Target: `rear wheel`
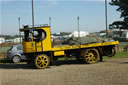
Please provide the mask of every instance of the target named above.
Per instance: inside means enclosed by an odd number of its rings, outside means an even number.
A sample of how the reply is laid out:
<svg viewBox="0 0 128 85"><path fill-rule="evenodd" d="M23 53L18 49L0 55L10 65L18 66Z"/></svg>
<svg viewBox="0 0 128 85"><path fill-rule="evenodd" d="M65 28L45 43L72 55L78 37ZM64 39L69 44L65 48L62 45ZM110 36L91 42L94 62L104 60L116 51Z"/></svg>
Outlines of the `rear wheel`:
<svg viewBox="0 0 128 85"><path fill-rule="evenodd" d="M16 55L12 57L14 58L12 59L13 63L19 63L21 60L20 56Z"/></svg>
<svg viewBox="0 0 128 85"><path fill-rule="evenodd" d="M100 58L99 51L98 50L94 48L90 48L90 49L85 50L84 54L83 59L85 62L85 63L92 64L98 62L99 58Z"/></svg>
<svg viewBox="0 0 128 85"><path fill-rule="evenodd" d="M44 69L45 68L49 65L50 61L49 57L47 55L41 54L43 55L38 55L35 59L34 63L36 67L36 68L40 69Z"/></svg>

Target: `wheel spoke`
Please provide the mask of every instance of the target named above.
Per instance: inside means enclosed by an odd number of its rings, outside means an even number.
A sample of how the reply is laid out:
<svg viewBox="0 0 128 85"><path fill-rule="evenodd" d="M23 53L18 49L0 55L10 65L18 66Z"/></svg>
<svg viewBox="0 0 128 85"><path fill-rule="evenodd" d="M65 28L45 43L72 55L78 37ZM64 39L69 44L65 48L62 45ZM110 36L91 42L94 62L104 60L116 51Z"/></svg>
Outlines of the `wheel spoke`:
<svg viewBox="0 0 128 85"><path fill-rule="evenodd" d="M43 64L45 66L48 64Z"/></svg>
<svg viewBox="0 0 128 85"><path fill-rule="evenodd" d="M40 61L39 62L37 61L38 65L39 64L43 63Z"/></svg>
<svg viewBox="0 0 128 85"><path fill-rule="evenodd" d="M87 57L89 57L89 55L84 55Z"/></svg>
<svg viewBox="0 0 128 85"><path fill-rule="evenodd" d="M95 60L97 58L94 57L91 59Z"/></svg>
<svg viewBox="0 0 128 85"><path fill-rule="evenodd" d="M90 59L88 58L87 56L86 60Z"/></svg>
<svg viewBox="0 0 128 85"><path fill-rule="evenodd" d="M39 65L42 67L44 67L44 64L42 63Z"/></svg>
<svg viewBox="0 0 128 85"><path fill-rule="evenodd" d="M94 61L92 57L91 60L92 61Z"/></svg>
<svg viewBox="0 0 128 85"><path fill-rule="evenodd" d="M43 56L38 57L42 60L43 60Z"/></svg>
<svg viewBox="0 0 128 85"><path fill-rule="evenodd" d="M43 58L44 61L48 59L47 58Z"/></svg>
<svg viewBox="0 0 128 85"><path fill-rule="evenodd" d="M48 61L45 61L46 64Z"/></svg>
<svg viewBox="0 0 128 85"><path fill-rule="evenodd" d="M89 57L86 58L89 62L91 58Z"/></svg>

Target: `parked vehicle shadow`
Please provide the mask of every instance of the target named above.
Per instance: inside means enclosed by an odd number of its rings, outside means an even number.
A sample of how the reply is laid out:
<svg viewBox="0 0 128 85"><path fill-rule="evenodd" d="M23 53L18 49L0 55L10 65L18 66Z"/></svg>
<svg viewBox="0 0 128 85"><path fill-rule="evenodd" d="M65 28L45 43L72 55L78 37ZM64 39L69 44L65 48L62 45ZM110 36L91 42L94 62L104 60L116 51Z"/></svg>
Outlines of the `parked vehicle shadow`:
<svg viewBox="0 0 128 85"><path fill-rule="evenodd" d="M25 63L21 64L23 63L19 64L10 63L6 64L0 64L0 69L36 69L33 65L29 65ZM49 69L51 67L48 66L47 68Z"/></svg>
<svg viewBox="0 0 128 85"><path fill-rule="evenodd" d="M7 64L0 64L0 69L34 69L32 67L26 64L19 64L9 63Z"/></svg>
<svg viewBox="0 0 128 85"><path fill-rule="evenodd" d="M128 64L128 62L123 62L120 64Z"/></svg>
<svg viewBox="0 0 128 85"><path fill-rule="evenodd" d="M75 65L73 64L77 65L82 64L86 64L82 61L74 60L59 60L61 61L56 61L52 64L55 66L68 65Z"/></svg>
<svg viewBox="0 0 128 85"><path fill-rule="evenodd" d="M33 65L30 65L24 62L22 63L8 63L0 64L0 69L35 69ZM80 60L57 60L59 61L54 61L54 63L53 64L48 66L47 68L49 69L52 67L50 66L55 66L68 65L88 65L90 64L86 64L84 61ZM105 62L107 61L103 61L101 62ZM99 60L98 64L100 62Z"/></svg>
<svg viewBox="0 0 128 85"><path fill-rule="evenodd" d="M3 63L5 64L0 64L0 69L36 69L31 65L26 64L28 63L16 63L18 64L12 63ZM60 61L56 61L50 66L55 66L68 65L75 65L86 64L84 62L76 60L62 60ZM46 69L48 68L49 70L51 68L49 65Z"/></svg>

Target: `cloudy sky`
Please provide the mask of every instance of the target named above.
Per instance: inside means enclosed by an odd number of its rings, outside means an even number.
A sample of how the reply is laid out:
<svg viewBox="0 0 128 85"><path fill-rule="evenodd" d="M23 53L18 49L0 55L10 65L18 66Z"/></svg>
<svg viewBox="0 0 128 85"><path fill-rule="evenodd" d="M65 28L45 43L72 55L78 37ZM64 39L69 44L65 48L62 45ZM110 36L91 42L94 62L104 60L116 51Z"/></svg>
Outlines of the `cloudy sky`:
<svg viewBox="0 0 128 85"><path fill-rule="evenodd" d="M35 24L48 24L49 22L48 18L51 17L52 19L52 24L51 31L52 33L59 32L71 32L75 30L77 30L77 16L81 17L80 18L80 30L91 32L93 32L103 30L105 29L105 7L104 0L34 0L35 21ZM0 0L0 34L9 34L14 35L19 33L18 28L18 17L22 18L21 19L21 27L24 25L30 25L32 24L31 13L31 0ZM120 13L116 11L116 8L118 7L110 6L108 3L108 22L109 24L116 20L120 20ZM111 0L107 0L109 4L110 1Z"/></svg>

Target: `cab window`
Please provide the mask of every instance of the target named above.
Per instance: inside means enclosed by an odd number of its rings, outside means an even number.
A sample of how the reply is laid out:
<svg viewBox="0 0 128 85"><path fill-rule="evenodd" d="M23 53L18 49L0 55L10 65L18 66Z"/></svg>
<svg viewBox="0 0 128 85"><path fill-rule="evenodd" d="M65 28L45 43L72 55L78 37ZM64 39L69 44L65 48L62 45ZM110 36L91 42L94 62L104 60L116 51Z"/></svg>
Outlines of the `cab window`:
<svg viewBox="0 0 128 85"><path fill-rule="evenodd" d="M24 40L27 41L31 41L32 40L31 37L31 32L30 34L29 30L28 30L24 32Z"/></svg>
<svg viewBox="0 0 128 85"><path fill-rule="evenodd" d="M41 41L45 39L46 37L46 32L44 30L40 29L36 30L34 32L34 41Z"/></svg>

